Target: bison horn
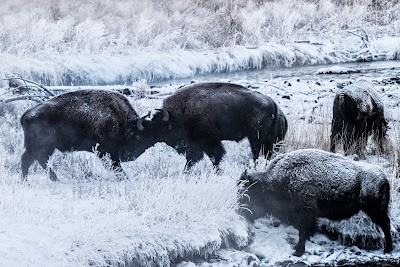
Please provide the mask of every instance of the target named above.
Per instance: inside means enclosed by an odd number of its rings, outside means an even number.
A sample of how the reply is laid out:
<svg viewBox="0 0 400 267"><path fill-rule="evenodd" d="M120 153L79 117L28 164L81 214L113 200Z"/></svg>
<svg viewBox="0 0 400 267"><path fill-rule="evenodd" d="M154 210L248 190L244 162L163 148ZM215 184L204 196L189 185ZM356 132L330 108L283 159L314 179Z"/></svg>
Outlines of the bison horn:
<svg viewBox="0 0 400 267"><path fill-rule="evenodd" d="M145 118L150 116L151 112L149 110L148 114L140 118L137 122L137 129L141 131L144 130L144 127L142 123Z"/></svg>
<svg viewBox="0 0 400 267"><path fill-rule="evenodd" d="M156 110L164 112L163 113L163 121L169 121L169 115L168 111L167 111L163 109L156 109Z"/></svg>
<svg viewBox="0 0 400 267"><path fill-rule="evenodd" d="M143 118L140 118L137 122L137 129L141 131L145 129L144 128L142 124L143 120Z"/></svg>

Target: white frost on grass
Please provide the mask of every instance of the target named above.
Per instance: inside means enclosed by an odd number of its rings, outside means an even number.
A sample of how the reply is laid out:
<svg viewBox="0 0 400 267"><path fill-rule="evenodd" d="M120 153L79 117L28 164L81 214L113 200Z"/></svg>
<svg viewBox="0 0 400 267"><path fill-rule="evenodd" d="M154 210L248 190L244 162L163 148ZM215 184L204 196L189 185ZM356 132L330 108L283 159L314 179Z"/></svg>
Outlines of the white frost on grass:
<svg viewBox="0 0 400 267"><path fill-rule="evenodd" d="M287 67L322 64L353 62L364 60L376 60L375 55L381 55L378 59L383 60L395 59L400 51L400 37L388 37L371 41L371 50L360 50L360 40L356 38L350 38L337 42L325 41L317 44L309 43L288 43L284 44L270 43L256 47L234 46L209 50L177 50L166 52L141 50L131 54L117 55L111 55L107 53L89 54L72 54L50 53L30 54L23 56L19 56L7 53L0 53L4 63L0 67L0 77L10 73L19 73L26 79L34 80L47 85L57 85L118 84L131 83L136 80L159 81L157 80L187 78L202 74L230 72L249 69L259 69L263 67Z"/></svg>
<svg viewBox="0 0 400 267"><path fill-rule="evenodd" d="M0 191L2 195L0 206L2 213L0 239L5 246L1 253L0 264L6 266L18 263L24 266L83 266L90 265L103 266L120 262L148 265L154 264L168 265L178 257L193 256L205 257L212 254L234 236L236 245L245 245L247 241L246 223L235 213L237 195L236 181L230 177L208 174L191 178L182 174L171 177L161 177L154 179L144 176L131 177L130 181L116 182L100 176L96 181L73 181L57 184L48 181L47 175L30 175L31 187L15 183L19 180L19 175L3 176L0 182Z"/></svg>

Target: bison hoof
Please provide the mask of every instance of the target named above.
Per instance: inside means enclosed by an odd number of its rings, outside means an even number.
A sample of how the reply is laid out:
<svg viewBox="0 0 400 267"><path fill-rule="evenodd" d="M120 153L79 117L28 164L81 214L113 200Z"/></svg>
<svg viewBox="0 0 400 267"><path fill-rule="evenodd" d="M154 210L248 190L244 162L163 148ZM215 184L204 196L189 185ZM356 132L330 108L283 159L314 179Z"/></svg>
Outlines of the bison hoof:
<svg viewBox="0 0 400 267"><path fill-rule="evenodd" d="M301 245L298 244L294 247L295 251L293 255L297 257L301 257L304 253L305 251L305 247Z"/></svg>
<svg viewBox="0 0 400 267"><path fill-rule="evenodd" d="M301 257L304 253L304 251L300 251L296 250L293 255L297 257Z"/></svg>

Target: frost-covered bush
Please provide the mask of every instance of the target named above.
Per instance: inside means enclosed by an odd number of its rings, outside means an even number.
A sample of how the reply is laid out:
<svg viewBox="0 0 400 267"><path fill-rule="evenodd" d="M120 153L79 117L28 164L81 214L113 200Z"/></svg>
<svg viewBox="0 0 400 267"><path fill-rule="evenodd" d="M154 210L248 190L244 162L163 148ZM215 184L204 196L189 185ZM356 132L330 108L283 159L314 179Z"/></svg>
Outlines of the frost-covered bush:
<svg viewBox="0 0 400 267"><path fill-rule="evenodd" d="M150 48L154 50L177 49L212 48L235 45L260 45L269 41L287 41L309 35L321 37L328 37L345 34L347 29L368 26L371 34L381 34L384 25L386 34L398 34L399 6L398 1L386 1L382 3L370 0L340 1L327 0L315 1L293 1L285 0L263 1L245 0L221 1L217 0L205 1L193 0L184 2L176 0L155 1L121 0L115 2L87 0L77 2L54 0L29 1L25 0L4 0L2 4L0 26L0 50L21 55L29 55L33 53L104 53L111 54L127 52L132 49Z"/></svg>

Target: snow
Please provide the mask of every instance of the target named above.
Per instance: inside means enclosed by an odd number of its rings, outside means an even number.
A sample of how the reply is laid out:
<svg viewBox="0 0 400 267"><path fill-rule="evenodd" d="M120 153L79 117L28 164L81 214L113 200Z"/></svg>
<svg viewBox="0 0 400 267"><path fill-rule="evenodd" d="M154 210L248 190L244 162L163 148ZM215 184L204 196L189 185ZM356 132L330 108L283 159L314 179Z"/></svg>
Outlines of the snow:
<svg viewBox="0 0 400 267"><path fill-rule="evenodd" d="M316 234L306 244L306 252L301 258L293 257L293 246L297 241L297 230L285 224L275 225L272 218L262 218L249 226L237 213L237 200L242 194L235 182L245 169L264 171L267 161L261 158L254 165L247 140L237 143L223 142L228 153L221 164L221 174L214 173L209 159L204 159L188 174L182 172L186 159L167 146L160 144L148 150L134 162L124 163L123 168L131 179L117 182L117 175L110 169L111 163L92 154L79 152L63 155L57 153L48 161L60 179L60 183L49 182L48 175L37 165L32 167L29 176L30 186L20 184L20 156L23 151L22 129L19 125L19 116L35 103L20 101L6 105L0 102L0 193L0 266L105 266L112 264L170 265L175 263L181 267L204 266L273 266L283 261L330 265L343 261L386 260L400 258L399 236L395 237L395 251L389 255L384 255L382 249L367 250L335 241L322 234ZM138 50L119 54L101 53L25 53L16 54L1 52L0 77L18 72L22 77L46 84L56 91L86 89L129 90L133 92L131 102L140 115L160 107L163 99L190 81L212 79L235 82L272 97L280 106L289 120L289 130L281 152L287 152L300 148L328 149L332 102L339 88L361 77L374 85L383 102L390 121L393 151L397 150L400 93L396 82L386 83L387 76L375 70L362 72L362 67L345 67L338 63L398 59L400 47L400 37L382 37L370 41L368 49L361 49L360 38L348 38L332 41L266 43L254 46L230 46L211 49L160 51ZM374 147L368 148L367 161L380 166L390 179L392 188L391 218L394 232L398 231L400 212L399 182L394 173L394 156L374 157ZM377 233L374 224L366 223L365 215L360 214L349 220L336 223L321 220L321 224L340 230L348 235ZM336 64L331 67L321 68L299 77L287 73L299 71L295 67L316 64ZM250 76L263 68L269 69L268 75ZM239 70L254 70L247 76L235 76ZM163 80L189 78L189 80L175 82ZM287 67L285 71L277 72L275 67ZM155 87L150 89L149 83L158 81ZM7 91L0 87L2 99ZM197 76L205 74L219 74L220 76ZM393 62L384 62L390 69Z"/></svg>

